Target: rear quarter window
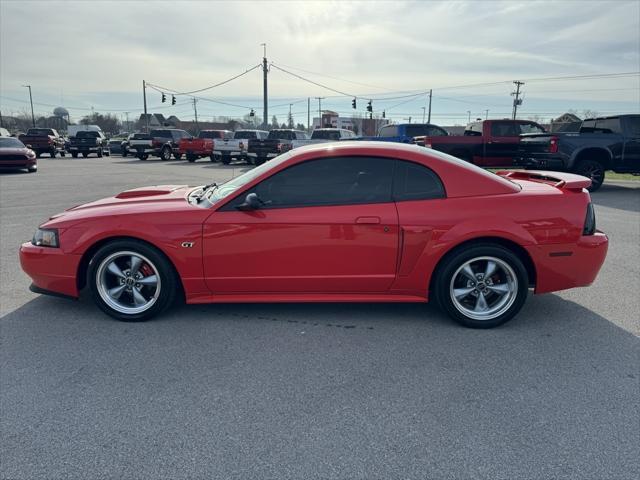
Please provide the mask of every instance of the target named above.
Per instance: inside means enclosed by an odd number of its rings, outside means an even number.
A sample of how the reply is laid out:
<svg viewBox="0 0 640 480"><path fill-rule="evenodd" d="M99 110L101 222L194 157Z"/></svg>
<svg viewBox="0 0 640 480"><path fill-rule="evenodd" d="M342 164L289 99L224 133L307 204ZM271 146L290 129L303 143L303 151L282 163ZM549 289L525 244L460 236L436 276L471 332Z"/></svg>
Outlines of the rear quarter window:
<svg viewBox="0 0 640 480"><path fill-rule="evenodd" d="M395 201L424 200L443 198L445 197L445 190L441 180L431 169L419 164L402 160L398 160L394 177L394 183L393 196Z"/></svg>

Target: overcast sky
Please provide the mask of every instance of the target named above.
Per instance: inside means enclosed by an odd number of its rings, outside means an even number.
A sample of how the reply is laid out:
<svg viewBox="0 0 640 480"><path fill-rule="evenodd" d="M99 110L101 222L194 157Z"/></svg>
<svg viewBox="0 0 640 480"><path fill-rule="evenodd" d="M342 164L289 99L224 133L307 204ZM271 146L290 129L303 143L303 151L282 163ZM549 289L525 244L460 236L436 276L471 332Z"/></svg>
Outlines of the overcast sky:
<svg viewBox="0 0 640 480"><path fill-rule="evenodd" d="M141 80L179 91L190 91L223 81L261 62L262 42L266 42L269 61L297 74L345 93L373 98L376 111L387 110L387 116L399 120L410 115L422 116L423 96L399 105L404 99L381 100L403 94L395 92L434 89L434 122L445 124L464 122L466 114L503 116L511 110L511 83L453 89L447 87L525 79L522 115L547 117L571 109L590 109L610 113L640 110L640 76L562 81L527 81L538 78L640 71L640 1L488 2L298 2L122 1L46 2L0 0L0 106L4 115L23 109L29 94L21 85L31 83L37 112L51 112L50 105L64 104L75 118L88 111L127 110L136 116L142 108ZM298 121L306 122L306 97L326 96L323 106L347 113L351 111L351 98L332 97L337 94L272 68L269 75L270 111L284 118L291 102ZM247 106L243 109L201 100L198 105L201 115L244 115L251 106L262 111L262 73L259 68L230 83L200 94L205 97ZM160 93L148 92L151 109L188 118L192 113L186 96L172 109L160 104Z"/></svg>

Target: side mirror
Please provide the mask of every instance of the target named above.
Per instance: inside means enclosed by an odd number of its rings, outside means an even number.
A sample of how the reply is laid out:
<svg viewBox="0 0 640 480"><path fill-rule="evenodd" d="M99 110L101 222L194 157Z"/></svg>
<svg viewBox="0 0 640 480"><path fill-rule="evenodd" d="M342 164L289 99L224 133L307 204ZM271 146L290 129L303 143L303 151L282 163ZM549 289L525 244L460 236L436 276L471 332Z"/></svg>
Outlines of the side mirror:
<svg viewBox="0 0 640 480"><path fill-rule="evenodd" d="M28 144L24 146L28 149L32 149L32 145L30 144Z"/></svg>
<svg viewBox="0 0 640 480"><path fill-rule="evenodd" d="M247 211L258 210L262 206L264 202L262 202L256 193L249 193L246 197L244 202L236 207L239 210L243 211Z"/></svg>

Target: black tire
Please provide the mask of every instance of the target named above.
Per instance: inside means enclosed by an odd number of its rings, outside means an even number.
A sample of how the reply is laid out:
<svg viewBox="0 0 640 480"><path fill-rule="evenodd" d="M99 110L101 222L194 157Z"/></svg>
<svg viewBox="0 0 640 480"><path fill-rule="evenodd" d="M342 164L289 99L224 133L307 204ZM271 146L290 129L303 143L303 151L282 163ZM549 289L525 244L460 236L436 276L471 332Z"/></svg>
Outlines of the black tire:
<svg viewBox="0 0 640 480"><path fill-rule="evenodd" d="M51 158L55 158L57 153L55 149L54 149L50 151L50 154Z"/></svg>
<svg viewBox="0 0 640 480"><path fill-rule="evenodd" d="M30 167L27 168L27 172L30 173L36 173L37 171L37 165Z"/></svg>
<svg viewBox="0 0 640 480"><path fill-rule="evenodd" d="M78 153L76 152L72 152L71 154L72 158L76 158L78 157Z"/></svg>
<svg viewBox="0 0 640 480"><path fill-rule="evenodd" d="M191 163L194 163L196 161L197 157L195 155L187 154L186 156L186 160Z"/></svg>
<svg viewBox="0 0 640 480"><path fill-rule="evenodd" d="M591 179L592 183L588 189L591 193L597 191L601 186L605 178L605 169L601 162L594 160L585 160L581 160L576 166L573 172Z"/></svg>
<svg viewBox="0 0 640 480"><path fill-rule="evenodd" d="M182 154L180 153L174 153L173 155L175 160L181 160L182 156Z"/></svg>
<svg viewBox="0 0 640 480"><path fill-rule="evenodd" d="M126 158L128 154L127 150L123 150L121 155L122 155L123 158Z"/></svg>
<svg viewBox="0 0 640 480"><path fill-rule="evenodd" d="M100 158L104 157L103 156L103 153L102 149L98 149L97 153L97 157Z"/></svg>
<svg viewBox="0 0 640 480"><path fill-rule="evenodd" d="M210 161L212 162L216 162L217 160L216 156L213 154L212 153L209 157Z"/></svg>
<svg viewBox="0 0 640 480"><path fill-rule="evenodd" d="M35 152L36 154L36 158L40 158L41 154L41 152Z"/></svg>
<svg viewBox="0 0 640 480"><path fill-rule="evenodd" d="M172 151L171 153L171 148L167 146L166 146L164 147L163 147L160 153L160 159L163 161L167 161L171 159Z"/></svg>
<svg viewBox="0 0 640 480"><path fill-rule="evenodd" d="M487 243L481 243L456 249L446 255L439 265L435 274L432 294L441 309L457 322L466 327L483 329L496 327L510 320L520 311L527 297L528 291L528 274L520 258L510 250L497 244ZM507 265L513 274L508 277L517 280L517 284L510 283L513 287L512 293L508 293L504 305L496 310L495 316L479 319L471 317L454 304L454 274L457 278L467 278L459 270L468 262L478 259L478 264L482 265L483 258L487 258L500 261ZM485 298L496 298L498 307L503 298L488 290L486 285L497 286L499 282L485 283L486 279L479 278L476 283L469 283L460 290L471 288L471 292L465 296L472 303L474 298L483 297L486 307L488 302ZM482 287L487 294L480 293L474 289L478 284ZM484 311L479 313L484 316ZM458 305L463 302L457 301ZM473 272L477 274L482 272Z"/></svg>
<svg viewBox="0 0 640 480"><path fill-rule="evenodd" d="M61 157L65 157L66 156L66 152L64 150L60 152Z"/></svg>
<svg viewBox="0 0 640 480"><path fill-rule="evenodd" d="M132 240L117 240L103 246L98 250L90 261L87 271L87 281L94 301L99 308L108 315L120 321L133 322L145 321L163 312L175 302L177 294L181 289L180 281L173 267L164 255L157 249L143 242ZM160 278L158 285L160 291L156 300L148 309L142 312L133 314L124 313L115 309L104 300L100 293L99 280L100 267L104 260L119 252L131 252L145 257L155 266Z"/></svg>
<svg viewBox="0 0 640 480"><path fill-rule="evenodd" d="M264 164L267 160L267 158L265 157L256 157L255 160L255 165L259 166L260 165Z"/></svg>
<svg viewBox="0 0 640 480"><path fill-rule="evenodd" d="M229 165L231 162L231 156L229 155L222 155L221 160L222 164L227 165Z"/></svg>
<svg viewBox="0 0 640 480"><path fill-rule="evenodd" d="M83 152L82 154L83 158L87 158L89 154L87 153L89 152Z"/></svg>

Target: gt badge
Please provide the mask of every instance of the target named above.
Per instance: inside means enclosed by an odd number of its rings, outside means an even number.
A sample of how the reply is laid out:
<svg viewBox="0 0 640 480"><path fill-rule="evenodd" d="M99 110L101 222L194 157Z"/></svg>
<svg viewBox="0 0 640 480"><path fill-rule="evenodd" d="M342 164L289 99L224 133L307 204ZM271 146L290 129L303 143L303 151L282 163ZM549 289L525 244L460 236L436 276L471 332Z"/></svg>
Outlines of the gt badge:
<svg viewBox="0 0 640 480"><path fill-rule="evenodd" d="M181 246L184 248L189 248L193 247L194 243L195 242L182 242Z"/></svg>

